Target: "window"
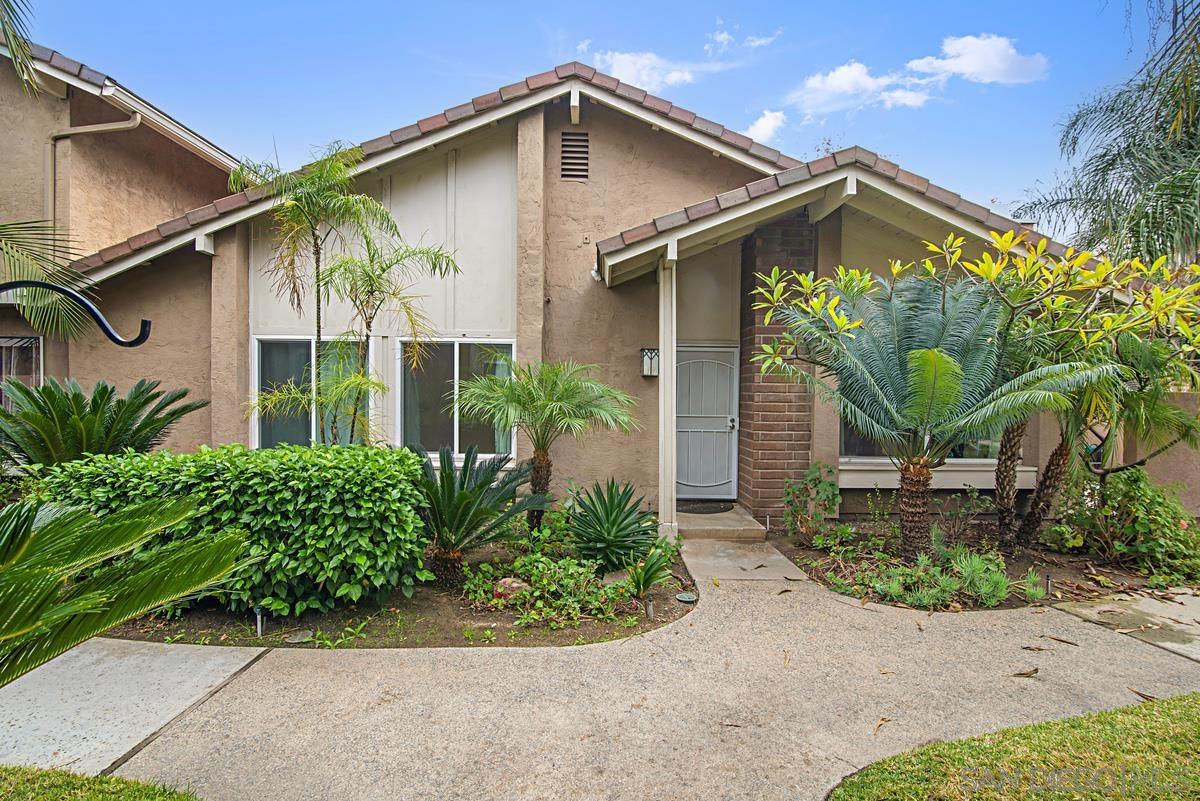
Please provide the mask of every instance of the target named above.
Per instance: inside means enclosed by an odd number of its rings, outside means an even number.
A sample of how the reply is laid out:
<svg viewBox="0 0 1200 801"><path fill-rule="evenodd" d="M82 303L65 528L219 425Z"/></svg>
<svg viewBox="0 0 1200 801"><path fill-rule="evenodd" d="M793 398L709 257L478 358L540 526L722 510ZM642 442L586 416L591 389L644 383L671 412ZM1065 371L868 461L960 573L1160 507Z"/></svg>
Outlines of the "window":
<svg viewBox="0 0 1200 801"><path fill-rule="evenodd" d="M264 339L258 341L258 393L274 391L290 382L298 386L308 385L311 381L312 340L273 340ZM258 415L258 447L268 448L283 444L309 444L313 437L313 417L310 411L291 415Z"/></svg>
<svg viewBox="0 0 1200 801"><path fill-rule="evenodd" d="M512 357L512 345L485 341L479 342L456 341L424 344L420 367L413 371L407 361L409 343L402 346L398 368L401 379L400 444L420 446L429 452L450 445L457 454L474 445L481 454L509 454L512 449L512 432L497 429L488 424L458 419L454 399L460 382L482 375L508 375L507 365L496 356Z"/></svg>
<svg viewBox="0 0 1200 801"><path fill-rule="evenodd" d="M40 386L42 382L42 364L41 337L0 337L0 381L12 378L30 387ZM0 390L0 404L11 412L11 400Z"/></svg>
<svg viewBox="0 0 1200 801"><path fill-rule="evenodd" d="M846 423L841 423L841 449L840 453L843 458L886 458L882 449L875 443L862 437ZM999 440L987 439L960 445L953 450L948 458L955 459L996 459L999 451Z"/></svg>

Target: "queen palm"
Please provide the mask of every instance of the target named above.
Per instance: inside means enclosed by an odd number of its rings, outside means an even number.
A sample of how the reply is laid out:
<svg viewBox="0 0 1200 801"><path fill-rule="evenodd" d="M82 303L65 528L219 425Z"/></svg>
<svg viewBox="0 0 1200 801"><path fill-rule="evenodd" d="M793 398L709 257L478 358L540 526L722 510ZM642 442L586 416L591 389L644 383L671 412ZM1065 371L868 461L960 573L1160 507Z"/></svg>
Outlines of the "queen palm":
<svg viewBox="0 0 1200 801"><path fill-rule="evenodd" d="M231 173L229 184L232 191L258 189L274 196L276 200L271 212L277 249L268 268L275 278L276 292L287 297L298 314L302 310L308 287L313 287L315 338L314 376L322 377L322 301L326 291L322 273L323 250L331 237L342 238L348 230L363 235L378 231L390 236L400 236L395 221L386 207L370 196L353 191L357 167L363 156L361 149L334 141L313 162L297 171L289 172L270 162L244 162ZM312 395L317 420L324 420L318 390L314 381ZM327 439L326 426L320 425L322 440Z"/></svg>
<svg viewBox="0 0 1200 801"><path fill-rule="evenodd" d="M839 270L837 279L819 279L794 273L788 278L775 268L757 291L756 308L765 308L785 325L785 334L754 357L764 371L781 373L803 382L829 398L845 421L863 436L877 443L898 468L902 548L911 553L930 548L929 497L933 474L959 445L998 434L1007 426L1038 411L1062 409L1069 403L1064 393L1110 374L1114 368L1071 363L1036 368L1004 382L998 334L1004 316L1001 305L985 290L968 282L941 281L928 276L900 278L891 284L856 271Z"/></svg>
<svg viewBox="0 0 1200 801"><path fill-rule="evenodd" d="M503 375L483 375L462 383L457 400L459 410L465 417L488 422L505 431L514 429L528 437L533 450L532 459L531 490L536 496L548 493L552 476L551 446L564 434L580 439L590 431L600 428L627 432L637 427L632 411L635 401L629 394L589 377L595 366L568 361L517 365L511 358L496 355L507 367ZM542 510L532 510L529 515L531 528L540 524Z"/></svg>

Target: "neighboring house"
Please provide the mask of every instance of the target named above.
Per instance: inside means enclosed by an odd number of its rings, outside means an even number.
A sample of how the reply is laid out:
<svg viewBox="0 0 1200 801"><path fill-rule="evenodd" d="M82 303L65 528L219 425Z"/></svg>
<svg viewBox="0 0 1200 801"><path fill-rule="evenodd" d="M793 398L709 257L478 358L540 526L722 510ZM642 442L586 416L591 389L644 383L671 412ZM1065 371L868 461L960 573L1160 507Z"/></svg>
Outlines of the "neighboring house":
<svg viewBox="0 0 1200 801"><path fill-rule="evenodd" d="M418 285L438 335L418 374L403 367L402 328L383 323L370 345L374 367L392 390L372 415L392 442L508 450L508 436L446 414L444 397L462 378L487 368L486 348L512 353L520 361L572 359L598 365L599 377L635 395L642 430L632 435L601 433L555 446L555 474L561 480L630 479L656 503L661 523L674 527L678 498L736 499L762 520L781 511L784 481L817 460L835 465L850 508L867 488L895 486L895 470L866 443L842 431L835 412L801 387L761 376L749 356L772 333L747 300L756 272L778 265L828 273L841 263L883 271L889 258L921 258L924 238L941 240L951 229L966 234L977 252L989 229L1010 230L1017 224L858 147L804 163L577 62L520 81L364 143L359 186L389 207L407 239L442 245L457 252L461 275ZM143 316L156 323L148 346L125 352L95 335L77 346L88 358L71 361L71 374L128 381L154 376L212 402L175 432L173 447L235 441L261 446L311 437L312 415L286 420L248 420L245 409L259 387L304 377L313 357L310 302L299 317L276 293L265 268L273 248L266 221L272 200L252 191L222 197L106 247L81 261L106 312L122 332L133 332ZM979 442L934 475L938 487L991 486L993 445ZM1030 427L1020 485L1029 488L1058 431L1039 421ZM325 317L329 336L348 324L348 311L334 304Z"/></svg>
<svg viewBox="0 0 1200 801"><path fill-rule="evenodd" d="M8 61L0 59L0 131L4 132L0 160L3 187L0 191L0 220L52 220L68 235L74 252L85 255L226 194L229 172L237 162L232 156L111 78L54 51L33 44L32 52L41 90L36 97L25 93ZM89 373L79 362L87 358L85 350L73 359L66 343L41 343L8 305L0 309L0 375L39 381L43 361L49 374ZM8 51L0 45L0 54L7 58Z"/></svg>

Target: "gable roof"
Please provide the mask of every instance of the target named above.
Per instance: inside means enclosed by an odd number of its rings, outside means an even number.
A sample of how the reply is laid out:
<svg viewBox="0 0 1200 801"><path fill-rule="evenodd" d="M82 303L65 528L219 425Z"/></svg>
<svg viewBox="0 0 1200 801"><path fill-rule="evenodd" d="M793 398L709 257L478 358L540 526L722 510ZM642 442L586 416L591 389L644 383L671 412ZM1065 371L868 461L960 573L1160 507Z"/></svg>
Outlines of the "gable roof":
<svg viewBox="0 0 1200 801"><path fill-rule="evenodd" d="M668 131L693 140L767 175L804 164L744 135L576 61L536 74L360 144L365 156L357 171L363 172L423 150L443 140L567 94L577 103L576 91L629 114L642 117ZM271 200L266 190L253 190L229 195L74 262L78 269L94 272L97 281L186 244L190 237L203 236L256 215L270 206Z"/></svg>
<svg viewBox="0 0 1200 801"><path fill-rule="evenodd" d="M39 72L80 90L96 96L127 113L141 113L146 125L208 162L228 172L238 164L237 159L214 143L172 117L107 75L52 49L30 42L30 50L34 68ZM0 56L10 58L9 50L0 43Z"/></svg>
<svg viewBox="0 0 1200 801"><path fill-rule="evenodd" d="M793 208L821 200L812 192L826 192L839 180L856 181L859 174L876 177L867 181L871 186L899 196L901 200L913 204L920 198L935 211L941 210L970 224L978 234L991 230L1002 232L1013 230L1037 234L1030 227L1005 217L950 190L932 183L926 178L911 172L867 149L856 145L768 176L633 227L597 242L597 268L611 284L612 265L644 255L672 240L721 225L732 231L740 230L736 222L741 214L780 214L779 206L790 201ZM1061 258L1067 247L1047 238L1047 251ZM840 201L858 191L846 184Z"/></svg>

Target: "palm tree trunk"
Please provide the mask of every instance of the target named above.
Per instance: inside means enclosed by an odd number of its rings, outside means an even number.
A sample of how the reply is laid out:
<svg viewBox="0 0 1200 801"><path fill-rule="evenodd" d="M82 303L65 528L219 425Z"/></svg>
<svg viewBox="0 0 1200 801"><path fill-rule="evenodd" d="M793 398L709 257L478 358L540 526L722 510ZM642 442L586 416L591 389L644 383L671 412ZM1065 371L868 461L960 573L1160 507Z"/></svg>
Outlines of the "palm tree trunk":
<svg viewBox="0 0 1200 801"><path fill-rule="evenodd" d="M1038 481L1030 507L1023 520L1017 535L1018 543L1027 545L1033 542L1041 527L1066 479L1070 453L1070 443L1064 435L1052 452Z"/></svg>
<svg viewBox="0 0 1200 801"><path fill-rule="evenodd" d="M544 450L534 449L531 461L532 467L530 482L530 491L536 495L548 495L552 472L552 463L548 452ZM531 531L539 527L545 511L538 509L527 512L527 522Z"/></svg>
<svg viewBox="0 0 1200 801"><path fill-rule="evenodd" d="M1017 470L1020 460L1021 445L1027 428L1027 420L1005 428L1001 438L995 475L995 497L994 501L997 514L997 522L998 538L1002 544L1010 545L1014 542L1015 532L1014 527L1017 490Z"/></svg>
<svg viewBox="0 0 1200 801"><path fill-rule="evenodd" d="M370 329L368 327L367 332L357 344L358 358L358 370L365 379L369 374L367 362L368 358ZM359 407L363 399L363 390L360 386L356 391L353 406L351 413L349 443L354 444L356 440L359 417ZM364 442L367 437L363 436Z"/></svg>
<svg viewBox="0 0 1200 801"><path fill-rule="evenodd" d="M321 371L322 319L321 262L321 246L319 237L314 229L312 233L312 249L314 261L315 326L314 374L313 393L313 406L316 417L319 436L319 441L323 444L327 443L324 415L320 398L320 384L323 378Z"/></svg>
<svg viewBox="0 0 1200 801"><path fill-rule="evenodd" d="M932 480L932 470L925 465L908 463L900 465L900 478L899 499L901 530L901 548L907 554L911 555L931 550L930 526L928 514L929 504L929 493Z"/></svg>

